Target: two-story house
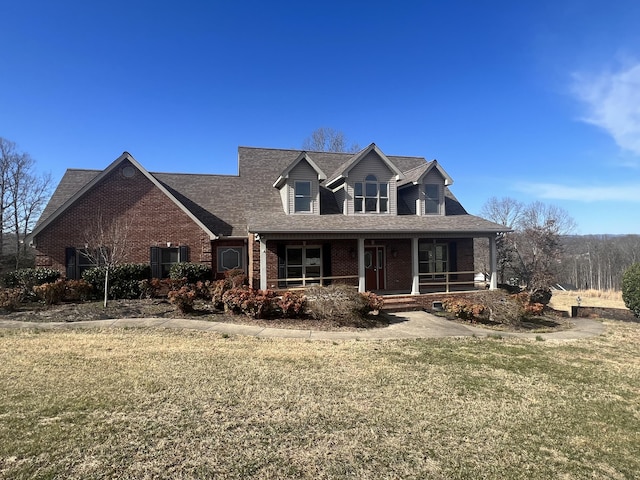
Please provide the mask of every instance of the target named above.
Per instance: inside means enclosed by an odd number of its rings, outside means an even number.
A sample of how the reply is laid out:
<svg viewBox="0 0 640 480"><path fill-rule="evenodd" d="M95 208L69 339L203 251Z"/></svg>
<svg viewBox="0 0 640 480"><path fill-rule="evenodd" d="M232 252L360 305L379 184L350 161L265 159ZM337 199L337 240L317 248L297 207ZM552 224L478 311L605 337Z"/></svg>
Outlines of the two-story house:
<svg viewBox="0 0 640 480"><path fill-rule="evenodd" d="M103 226L126 219L129 262L149 262L155 277L166 276L171 265L182 260L210 265L218 278L227 270L238 268L245 270L254 288L293 288L320 283L342 282L380 293L417 293L473 286L474 238L484 237L490 240L492 275L491 288L495 288L495 238L505 227L467 213L448 188L454 182L438 162L418 157L388 156L373 143L356 154L239 147L238 175L207 175L149 172L126 152L104 170L67 170L33 232L26 239L37 249L36 265L58 268L69 278L78 278L91 264L85 253L87 232L99 220Z"/></svg>

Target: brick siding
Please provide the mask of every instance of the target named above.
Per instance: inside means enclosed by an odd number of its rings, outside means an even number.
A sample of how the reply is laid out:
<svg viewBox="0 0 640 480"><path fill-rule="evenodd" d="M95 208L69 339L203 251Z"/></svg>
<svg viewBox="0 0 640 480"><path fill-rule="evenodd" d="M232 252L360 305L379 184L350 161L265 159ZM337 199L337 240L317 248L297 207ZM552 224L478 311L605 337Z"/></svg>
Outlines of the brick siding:
<svg viewBox="0 0 640 480"><path fill-rule="evenodd" d="M136 263L150 263L150 246L166 247L169 241L173 246L185 245L189 246L190 261L212 265L211 243L207 234L185 213L139 171L133 178L126 178L121 175L122 167L130 164L124 161L120 167L111 172L80 199L72 205L36 237L36 267L50 267L65 272L65 247L83 248L85 244L86 230L97 223L97 219L100 215L104 226L114 219L122 218L132 221L128 236L131 247L125 261Z"/></svg>

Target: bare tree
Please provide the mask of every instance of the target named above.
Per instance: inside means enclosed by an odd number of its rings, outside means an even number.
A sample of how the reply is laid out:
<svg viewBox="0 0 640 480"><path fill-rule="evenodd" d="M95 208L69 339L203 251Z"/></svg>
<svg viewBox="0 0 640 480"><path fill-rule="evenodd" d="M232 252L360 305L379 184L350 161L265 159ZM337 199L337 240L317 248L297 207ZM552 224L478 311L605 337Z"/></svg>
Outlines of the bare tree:
<svg viewBox="0 0 640 480"><path fill-rule="evenodd" d="M85 231L85 250L83 253L91 263L105 268L104 291L104 307L106 308L108 299L109 283L109 276L114 267L122 263L126 262L131 248L129 238L134 219L132 218L121 217L106 222L104 218L100 212L95 218L91 225Z"/></svg>
<svg viewBox="0 0 640 480"><path fill-rule="evenodd" d="M35 171L35 162L29 154L19 151L14 143L0 137L0 254L4 254L7 246L6 238L7 234L13 236L15 249L15 268L19 267L22 261L27 255L26 246L20 242L29 232L33 228L35 221L44 207L50 191L51 183L50 173L38 175Z"/></svg>
<svg viewBox="0 0 640 480"><path fill-rule="evenodd" d="M562 208L554 205L548 205L541 202L535 202L525 207L518 219L516 231L510 238L518 259L512 265L522 283L532 290L538 288L548 287L555 282L560 272L562 248L561 236L569 234L575 230L576 224L572 217Z"/></svg>
<svg viewBox="0 0 640 480"><path fill-rule="evenodd" d="M313 131L311 135L304 140L302 144L302 148L309 151L340 152L354 153L360 150L358 143L353 143L350 145L343 132L334 129L329 127L320 127Z"/></svg>
<svg viewBox="0 0 640 480"><path fill-rule="evenodd" d="M14 160L18 155L15 143L0 137L0 257L2 257L4 253L6 224L7 220L7 196L9 189L9 175L10 167Z"/></svg>
<svg viewBox="0 0 640 480"><path fill-rule="evenodd" d="M480 215L490 220L505 226L511 229L515 229L519 222L524 206L521 202L509 197L496 198L495 196L488 199L486 203L482 206ZM513 244L511 241L512 234L508 233L500 233L496 239L497 272L500 283L506 283L509 270L514 252ZM486 245L486 250L488 253L488 245ZM481 248L485 244L480 244Z"/></svg>
<svg viewBox="0 0 640 480"><path fill-rule="evenodd" d="M46 174L39 176L33 173L35 162L28 154L20 154L15 157L13 162L9 166L8 179L7 206L10 213L7 219L9 231L15 235L15 267L19 268L21 261L26 255L26 247L21 240L28 234L35 222L36 216L44 207L49 194L49 190L51 182L50 175Z"/></svg>
<svg viewBox="0 0 640 480"><path fill-rule="evenodd" d="M561 270L562 236L571 233L575 228L575 222L563 208L538 202L525 205L514 199L507 197L500 199L492 196L481 209L481 214L491 220L509 227L513 232L500 235L497 240L498 273L503 284L506 278L513 277L530 290L547 287L557 279Z"/></svg>
<svg viewBox="0 0 640 480"><path fill-rule="evenodd" d="M562 237L563 247L561 281L585 289L610 290L620 290L623 272L630 266L640 261L640 235L587 235L581 236L571 235Z"/></svg>
<svg viewBox="0 0 640 480"><path fill-rule="evenodd" d="M482 207L480 214L483 217L512 229L516 226L524 209L524 205L519 201L509 197L496 198L495 196L488 199Z"/></svg>

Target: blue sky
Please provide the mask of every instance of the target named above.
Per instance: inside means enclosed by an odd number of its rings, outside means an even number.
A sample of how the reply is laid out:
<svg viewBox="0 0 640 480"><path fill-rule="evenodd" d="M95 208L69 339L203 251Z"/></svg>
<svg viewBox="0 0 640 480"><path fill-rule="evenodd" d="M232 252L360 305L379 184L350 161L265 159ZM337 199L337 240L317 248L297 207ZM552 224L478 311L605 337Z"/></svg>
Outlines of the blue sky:
<svg viewBox="0 0 640 480"><path fill-rule="evenodd" d="M150 171L236 173L238 145L297 149L312 131L322 125L343 131L349 139L364 147L374 141L386 154L436 157L455 181L452 190L470 213L478 213L489 196L510 196L525 202L538 200L564 207L578 224L578 233L640 233L640 1L547 0L533 1L242 1L1 1L0 136L15 142L36 159L38 168L51 173L56 183L67 168L103 169L126 149Z"/></svg>

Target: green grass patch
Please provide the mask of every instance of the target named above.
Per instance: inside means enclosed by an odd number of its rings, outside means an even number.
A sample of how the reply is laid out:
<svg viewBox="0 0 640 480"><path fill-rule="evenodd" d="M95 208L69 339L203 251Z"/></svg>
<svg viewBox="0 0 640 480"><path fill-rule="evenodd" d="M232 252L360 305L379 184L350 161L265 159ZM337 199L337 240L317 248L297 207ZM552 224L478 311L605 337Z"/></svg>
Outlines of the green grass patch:
<svg viewBox="0 0 640 480"><path fill-rule="evenodd" d="M281 339L259 339L186 331L142 330L2 331L0 346L0 478L409 478L464 479L633 478L640 469L640 404L639 325L610 322L605 336L570 342L477 338L371 342L309 342Z"/></svg>

